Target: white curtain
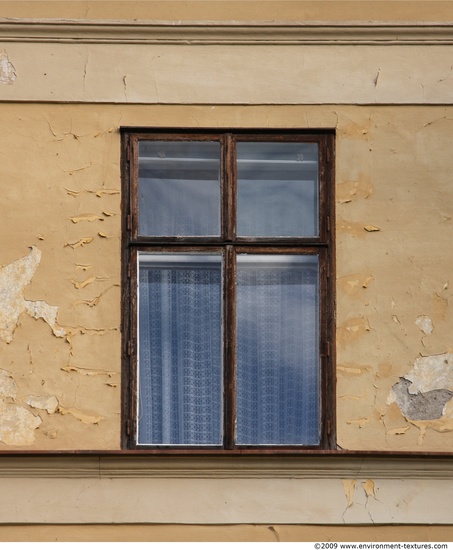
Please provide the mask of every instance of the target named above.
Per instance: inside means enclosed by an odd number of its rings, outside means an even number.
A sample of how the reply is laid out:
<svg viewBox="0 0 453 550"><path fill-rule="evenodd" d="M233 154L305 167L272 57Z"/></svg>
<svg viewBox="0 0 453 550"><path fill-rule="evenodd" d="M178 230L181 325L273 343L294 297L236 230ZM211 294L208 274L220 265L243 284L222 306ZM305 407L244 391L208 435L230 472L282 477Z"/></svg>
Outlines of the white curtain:
<svg viewBox="0 0 453 550"><path fill-rule="evenodd" d="M220 256L210 263L202 257L194 256L184 262L178 262L171 258L166 261L163 257L153 256L158 265L144 261L141 266L139 280L139 387L138 444L174 445L220 445L222 441L222 402L221 301L221 277Z"/></svg>
<svg viewBox="0 0 453 550"><path fill-rule="evenodd" d="M290 257L268 256L244 256L238 256L237 288L237 443L252 445L319 445L319 391L318 284L317 256L294 256Z"/></svg>

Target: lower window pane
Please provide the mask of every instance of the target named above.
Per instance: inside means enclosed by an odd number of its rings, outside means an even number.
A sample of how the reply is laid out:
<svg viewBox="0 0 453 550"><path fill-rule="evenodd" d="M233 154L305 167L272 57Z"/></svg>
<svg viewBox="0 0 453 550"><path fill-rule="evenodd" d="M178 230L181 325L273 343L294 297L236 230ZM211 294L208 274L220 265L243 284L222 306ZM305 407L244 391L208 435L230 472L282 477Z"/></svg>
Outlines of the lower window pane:
<svg viewBox="0 0 453 550"><path fill-rule="evenodd" d="M238 255L237 270L237 368L236 443L240 445L317 445L320 441L320 421L319 322L318 256L288 255L245 255Z"/></svg>
<svg viewBox="0 0 453 550"><path fill-rule="evenodd" d="M221 326L221 255L148 254L142 253L139 257L139 334L138 443L154 445L221 445L223 436L222 429L222 379Z"/></svg>

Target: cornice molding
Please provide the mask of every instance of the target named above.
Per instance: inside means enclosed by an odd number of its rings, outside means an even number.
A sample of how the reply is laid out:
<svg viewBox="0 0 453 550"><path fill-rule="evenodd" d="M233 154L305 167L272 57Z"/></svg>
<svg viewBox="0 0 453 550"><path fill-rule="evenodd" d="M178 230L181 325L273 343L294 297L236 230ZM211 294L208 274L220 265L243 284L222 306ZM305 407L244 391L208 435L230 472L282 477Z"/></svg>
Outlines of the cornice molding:
<svg viewBox="0 0 453 550"><path fill-rule="evenodd" d="M449 458L372 457L368 456L356 457L327 456L321 457L208 457L106 456L66 456L58 456L0 457L0 478L188 478L239 479L262 478L274 479L278 478L317 479L407 479L453 480L453 460Z"/></svg>
<svg viewBox="0 0 453 550"><path fill-rule="evenodd" d="M287 21L256 21L252 22L230 21L226 22L208 21L124 21L110 20L22 19L0 18L0 42L35 43L156 44L197 45L449 45L453 44L453 22L382 22L374 21L352 22Z"/></svg>

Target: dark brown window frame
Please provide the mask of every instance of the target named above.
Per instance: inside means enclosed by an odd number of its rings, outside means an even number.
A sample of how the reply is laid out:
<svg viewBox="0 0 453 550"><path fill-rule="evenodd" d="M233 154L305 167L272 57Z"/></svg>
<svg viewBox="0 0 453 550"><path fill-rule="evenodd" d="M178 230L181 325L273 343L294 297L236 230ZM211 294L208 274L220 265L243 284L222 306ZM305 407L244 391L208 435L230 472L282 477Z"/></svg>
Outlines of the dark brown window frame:
<svg viewBox="0 0 453 550"><path fill-rule="evenodd" d="M123 349L122 382L122 448L169 454L283 454L336 449L335 414L334 329L335 324L334 267L335 250L334 245L334 177L335 135L333 130L304 131L300 130L261 130L165 129L122 128L122 345ZM224 443L223 447L143 445L136 444L137 366L137 333L136 329L137 307L137 255L139 251L181 252L196 251L222 251L226 260L225 265L226 281L223 300L225 325L231 326L224 334ZM320 414L321 430L320 444L315 446L284 445L274 446L235 446L233 441L235 400L234 393L234 321L235 317L234 294L234 252L317 254L319 258L320 272L320 359L321 377ZM221 237L143 237L138 234L138 141L147 140L175 140L220 141L223 161L221 169ZM307 238L236 237L234 228L236 207L236 167L233 145L235 141L278 142L318 142L319 166L319 236Z"/></svg>

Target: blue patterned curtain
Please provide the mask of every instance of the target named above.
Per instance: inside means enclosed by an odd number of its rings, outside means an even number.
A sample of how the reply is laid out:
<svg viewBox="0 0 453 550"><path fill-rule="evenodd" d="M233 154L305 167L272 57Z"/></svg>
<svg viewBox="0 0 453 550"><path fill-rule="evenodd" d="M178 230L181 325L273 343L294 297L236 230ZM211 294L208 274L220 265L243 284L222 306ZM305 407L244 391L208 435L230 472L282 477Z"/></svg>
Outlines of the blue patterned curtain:
<svg viewBox="0 0 453 550"><path fill-rule="evenodd" d="M221 256L182 255L176 256L140 254L139 290L139 383L138 444L173 445L220 445L222 441L222 410L223 404L221 334Z"/></svg>
<svg viewBox="0 0 453 550"><path fill-rule="evenodd" d="M253 445L319 445L319 389L318 282L318 265L316 256L261 256L239 255L238 259L237 282L237 443Z"/></svg>

